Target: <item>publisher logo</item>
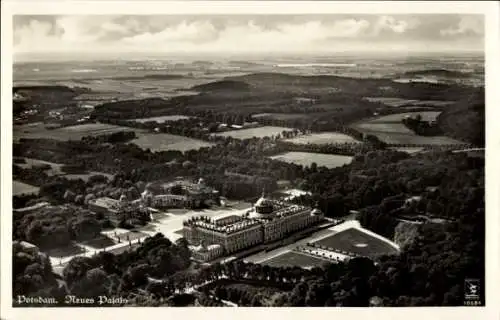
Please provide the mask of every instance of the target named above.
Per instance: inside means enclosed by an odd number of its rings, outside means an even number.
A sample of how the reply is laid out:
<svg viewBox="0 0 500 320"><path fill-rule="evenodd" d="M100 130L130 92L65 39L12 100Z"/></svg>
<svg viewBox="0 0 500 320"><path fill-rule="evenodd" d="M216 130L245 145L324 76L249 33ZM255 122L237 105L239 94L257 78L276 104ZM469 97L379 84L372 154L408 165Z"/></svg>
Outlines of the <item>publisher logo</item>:
<svg viewBox="0 0 500 320"><path fill-rule="evenodd" d="M464 295L465 301L465 305L467 305L476 306L481 304L480 299L480 291L481 293L480 281L477 279L465 279L465 284L464 289L465 293Z"/></svg>

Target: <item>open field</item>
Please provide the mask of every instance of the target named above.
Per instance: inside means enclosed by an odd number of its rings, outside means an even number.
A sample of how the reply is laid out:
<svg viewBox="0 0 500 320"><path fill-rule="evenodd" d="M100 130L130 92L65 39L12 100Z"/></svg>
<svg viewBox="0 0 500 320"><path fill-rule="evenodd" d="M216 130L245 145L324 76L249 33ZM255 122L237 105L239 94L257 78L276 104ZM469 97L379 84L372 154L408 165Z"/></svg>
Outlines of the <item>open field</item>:
<svg viewBox="0 0 500 320"><path fill-rule="evenodd" d="M284 140L284 141L293 143L298 144L319 144L342 143L362 143L348 135L340 133L334 132L324 132L322 133L317 133L305 135L298 136L294 138Z"/></svg>
<svg viewBox="0 0 500 320"><path fill-rule="evenodd" d="M402 152L405 152L409 154L413 154L418 153L424 150L424 148L418 147L413 147L415 148L409 147L395 147L397 148L392 148L390 149Z"/></svg>
<svg viewBox="0 0 500 320"><path fill-rule="evenodd" d="M39 191L39 187L34 186L14 180L13 183L12 195L33 194L37 194Z"/></svg>
<svg viewBox="0 0 500 320"><path fill-rule="evenodd" d="M180 120L189 119L190 117L182 115L171 115L167 116L152 117L146 118L141 118L130 120L134 122L144 123L154 121L158 123L162 123L168 121L175 121Z"/></svg>
<svg viewBox="0 0 500 320"><path fill-rule="evenodd" d="M367 119L351 125L356 129L366 134L371 134L376 136L385 143L392 144L413 144L436 145L457 144L461 144L464 142L445 136L418 136L404 125L401 121L406 116L413 116L419 113L425 121L434 120L440 112L430 111L420 112L401 113L383 116L373 119Z"/></svg>
<svg viewBox="0 0 500 320"><path fill-rule="evenodd" d="M306 152L288 152L282 154L270 157L272 159L292 163L299 165L306 166L310 166L314 162L319 166L324 166L328 168L332 168L339 167L351 163L353 157L349 156L329 154L312 153Z"/></svg>
<svg viewBox="0 0 500 320"><path fill-rule="evenodd" d="M58 175L63 174L61 168L63 164L49 162L41 160L29 158L24 158L26 161L26 163L15 163L14 161L14 164L24 169L32 168L37 166L46 165L50 165L51 169L44 170L46 174L50 176Z"/></svg>
<svg viewBox="0 0 500 320"><path fill-rule="evenodd" d="M178 150L182 152L190 150L194 150L199 149L203 147L209 147L214 144L207 142L182 136L169 134L165 133L145 133L137 135L140 136L130 142L133 143L143 149L149 149L156 152L157 151Z"/></svg>
<svg viewBox="0 0 500 320"><path fill-rule="evenodd" d="M371 123L383 123L400 122L407 116L414 117L418 115L420 115L423 121L431 121L436 120L436 119L441 112L439 111L425 111L421 112L409 112L393 114L382 116L372 120Z"/></svg>
<svg viewBox="0 0 500 320"><path fill-rule="evenodd" d="M364 256L372 257L387 254L393 254L399 252L394 247L383 241L366 233L355 228L350 228L317 241L314 244L357 254Z"/></svg>
<svg viewBox="0 0 500 320"><path fill-rule="evenodd" d="M443 107L454 103L453 101L433 100L416 100L399 98L379 97L365 97L364 99L371 102L379 102L391 107L399 107L407 105L416 106L430 105L432 106Z"/></svg>
<svg viewBox="0 0 500 320"><path fill-rule="evenodd" d="M92 172L77 174L64 174L63 177L64 177L71 180L76 180L81 179L86 182L88 181L91 176L98 175L102 175L107 177L109 181L110 180L113 179L113 175L105 173L90 171Z"/></svg>
<svg viewBox="0 0 500 320"><path fill-rule="evenodd" d="M270 259L260 263L273 267L289 267L298 266L303 268L307 268L320 267L326 263L328 263L328 260L293 251L288 251L288 252L281 254Z"/></svg>
<svg viewBox="0 0 500 320"><path fill-rule="evenodd" d="M287 120L300 119L308 117L308 114L302 113L258 113L260 114L256 114L252 115L252 118L257 119L263 118L279 120Z"/></svg>
<svg viewBox="0 0 500 320"><path fill-rule="evenodd" d="M293 129L288 128L284 127L270 126L264 126L262 127L245 129L228 131L219 133L214 133L214 135L223 136L229 136L236 139L249 139L255 137L260 138L274 136L280 134L284 131L292 131Z"/></svg>
<svg viewBox="0 0 500 320"><path fill-rule="evenodd" d="M94 123L78 125L54 129L47 129L43 123L37 123L28 125L14 126L13 133L14 140L17 140L21 138L34 139L51 139L64 141L71 140L79 140L85 136L94 136L123 131L132 131L141 132L141 130L125 127L107 124L98 123Z"/></svg>

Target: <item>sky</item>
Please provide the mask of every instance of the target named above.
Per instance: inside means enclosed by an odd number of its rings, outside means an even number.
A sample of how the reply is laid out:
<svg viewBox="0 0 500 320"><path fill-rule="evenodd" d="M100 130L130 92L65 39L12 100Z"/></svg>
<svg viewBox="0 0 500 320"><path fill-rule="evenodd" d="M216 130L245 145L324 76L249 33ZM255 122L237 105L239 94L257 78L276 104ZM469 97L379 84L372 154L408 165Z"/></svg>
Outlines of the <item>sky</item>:
<svg viewBox="0 0 500 320"><path fill-rule="evenodd" d="M328 14L324 15L230 15L219 16L211 15L145 15L130 16L78 15L40 15L36 16L16 15L13 22L14 57L58 54L99 56L108 54L173 53L231 53L254 54L275 52L280 53L298 53L373 52L484 52L484 17L480 15L447 14L405 15Z"/></svg>

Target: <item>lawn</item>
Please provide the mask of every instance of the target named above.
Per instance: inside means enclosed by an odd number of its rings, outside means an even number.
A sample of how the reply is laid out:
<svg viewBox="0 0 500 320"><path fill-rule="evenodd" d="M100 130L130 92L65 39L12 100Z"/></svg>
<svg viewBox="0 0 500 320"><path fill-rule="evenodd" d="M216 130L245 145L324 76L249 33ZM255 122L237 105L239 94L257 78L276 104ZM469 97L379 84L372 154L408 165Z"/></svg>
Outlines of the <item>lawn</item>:
<svg viewBox="0 0 500 320"><path fill-rule="evenodd" d="M322 133L318 133L298 136L294 138L283 140L285 141L297 144L320 144L341 143L362 143L348 135L340 133L334 132L324 132Z"/></svg>
<svg viewBox="0 0 500 320"><path fill-rule="evenodd" d="M182 115L171 115L167 116L162 116L145 118L141 118L130 120L135 122L144 123L154 121L158 123L162 123L168 121L175 121L180 120L189 119L190 117Z"/></svg>
<svg viewBox="0 0 500 320"><path fill-rule="evenodd" d="M332 168L339 167L351 163L353 157L349 156L329 154L312 153L304 152L288 152L282 154L270 157L272 159L292 163L299 165L306 166L310 166L313 162L317 164L317 166L324 166L328 168Z"/></svg>
<svg viewBox="0 0 500 320"><path fill-rule="evenodd" d="M176 135L169 134L165 133L145 133L143 134L139 134L137 138L130 142L133 143L145 150L148 149L155 152L160 151L177 150L182 152L190 150L195 150L199 149L203 147L210 147L214 144L207 142L187 137Z"/></svg>
<svg viewBox="0 0 500 320"><path fill-rule="evenodd" d="M18 181L13 180L13 186L12 193L15 197L15 195L30 194L38 194L39 190L39 187L34 186Z"/></svg>
<svg viewBox="0 0 500 320"><path fill-rule="evenodd" d="M43 123L35 123L37 124L14 126L14 139L17 140L21 138L34 139L51 139L64 141L71 140L79 140L85 136L95 136L123 131L132 131L141 132L141 130L132 128L100 123L93 123L71 126L54 129L47 129Z"/></svg>
<svg viewBox="0 0 500 320"><path fill-rule="evenodd" d="M293 129L284 127L270 126L262 126L262 127L237 130L228 131L219 133L214 133L214 135L224 136L228 136L232 137L236 139L249 139L255 137L259 138L275 136L282 133L284 131L293 131Z"/></svg>
<svg viewBox="0 0 500 320"><path fill-rule="evenodd" d="M353 253L369 257L373 257L381 255L398 253L398 250L393 247L389 244L358 229L354 228L350 228L335 234L314 242L315 244Z"/></svg>
<svg viewBox="0 0 500 320"><path fill-rule="evenodd" d="M293 251L290 251L274 257L270 259L263 261L262 264L271 266L272 267L291 267L296 266L306 268L320 267L326 263L328 263L328 260L315 257L298 252Z"/></svg>

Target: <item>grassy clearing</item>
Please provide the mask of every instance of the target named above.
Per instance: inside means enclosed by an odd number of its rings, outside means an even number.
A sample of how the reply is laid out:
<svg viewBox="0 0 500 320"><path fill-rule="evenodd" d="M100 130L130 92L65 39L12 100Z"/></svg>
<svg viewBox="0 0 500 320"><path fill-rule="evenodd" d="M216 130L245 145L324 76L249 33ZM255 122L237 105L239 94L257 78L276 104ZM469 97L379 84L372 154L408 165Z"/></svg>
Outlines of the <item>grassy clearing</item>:
<svg viewBox="0 0 500 320"><path fill-rule="evenodd" d="M199 149L203 147L209 147L214 144L207 142L182 136L175 135L164 133L144 133L138 135L139 137L130 142L133 143L143 149L149 149L156 152L157 151L178 150L182 152L190 150L195 150Z"/></svg>
<svg viewBox="0 0 500 320"><path fill-rule="evenodd" d="M170 115L168 116L162 116L145 118L141 118L130 120L132 121L142 123L150 122L153 121L158 123L162 123L168 121L176 121L180 120L189 119L190 117L182 115Z"/></svg>
<svg viewBox="0 0 500 320"><path fill-rule="evenodd" d="M62 176L64 177L71 180L76 180L81 179L86 182L88 181L91 176L98 175L102 175L107 177L109 181L110 180L113 179L113 175L105 173L91 171L91 172L79 174L66 174Z"/></svg>
<svg viewBox="0 0 500 320"><path fill-rule="evenodd" d="M285 253L272 258L268 260L263 261L262 264L271 266L272 267L289 267L298 266L303 268L307 268L320 267L329 261L323 259L304 254L298 252L290 251Z"/></svg>
<svg viewBox="0 0 500 320"><path fill-rule="evenodd" d="M236 139L247 139L255 137L259 138L275 136L282 133L284 131L293 131L293 129L284 127L270 126L264 126L262 127L245 129L228 131L219 133L214 133L214 135L224 136L228 136L232 137Z"/></svg>
<svg viewBox="0 0 500 320"><path fill-rule="evenodd" d="M432 111L428 111L424 112L417 112L401 113L383 116L373 119L369 119L353 124L354 128L366 134L371 134L376 136L381 140L389 144L413 144L436 145L461 144L462 142L458 140L444 136L418 136L404 125L402 123L402 119L406 116L414 116L418 114L422 116L422 119L428 121L435 120L440 112Z"/></svg>
<svg viewBox="0 0 500 320"><path fill-rule="evenodd" d="M399 148L392 148L390 149L402 152L405 152L409 154L413 154L418 153L424 150L424 148L418 147L413 148L411 147L403 147Z"/></svg>
<svg viewBox="0 0 500 320"><path fill-rule="evenodd" d="M15 164L24 169L32 168L37 166L46 165L50 165L52 169L48 169L44 172L51 176L63 174L61 168L64 164L55 163L36 159L28 158L24 158L26 161L26 163L15 163Z"/></svg>
<svg viewBox="0 0 500 320"><path fill-rule="evenodd" d="M364 99L371 102L379 102L391 107L400 107L406 105L418 106L427 105L442 107L455 103L455 102L451 101L433 100L416 100L399 98L377 97L365 97Z"/></svg>
<svg viewBox="0 0 500 320"><path fill-rule="evenodd" d="M12 193L15 197L15 195L30 194L38 194L39 190L39 187L34 186L18 181L13 180L13 186Z"/></svg>
<svg viewBox="0 0 500 320"><path fill-rule="evenodd" d="M256 114L252 115L252 118L257 119L264 118L268 119L281 120L290 120L306 118L308 117L308 114L300 113L259 113L261 114Z"/></svg>
<svg viewBox="0 0 500 320"><path fill-rule="evenodd" d="M333 168L342 166L348 164L353 160L351 156L338 155L330 154L310 153L306 152L288 152L283 154L282 154L271 157L273 159L286 162L293 163L304 166L310 166L313 162L317 164L317 166L324 166L328 168Z"/></svg>
<svg viewBox="0 0 500 320"><path fill-rule="evenodd" d="M51 139L63 141L74 140L79 140L85 136L95 136L123 131L132 131L141 132L141 130L125 127L107 124L97 123L84 124L48 130L43 123L35 123L37 124L14 126L14 140L17 140L21 138L34 139Z"/></svg>
<svg viewBox="0 0 500 320"><path fill-rule="evenodd" d="M425 111L421 112L410 112L393 114L379 117L370 121L372 123L383 123L396 122L400 122L407 116L414 117L418 115L420 115L421 116L423 121L431 121L436 120L436 119L441 112L439 111Z"/></svg>
<svg viewBox="0 0 500 320"><path fill-rule="evenodd" d="M285 141L297 144L317 144L344 143L362 143L348 135L340 133L334 132L324 132L322 133L318 133L298 136L294 138L290 139L286 139Z"/></svg>
<svg viewBox="0 0 500 320"><path fill-rule="evenodd" d="M315 244L365 256L372 257L387 254L393 254L398 252L396 249L387 243L364 232L354 228L350 228L335 234L314 242Z"/></svg>

